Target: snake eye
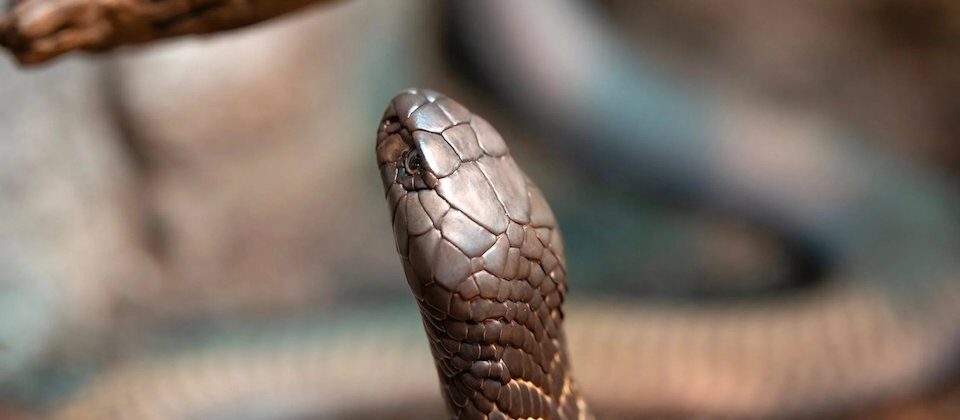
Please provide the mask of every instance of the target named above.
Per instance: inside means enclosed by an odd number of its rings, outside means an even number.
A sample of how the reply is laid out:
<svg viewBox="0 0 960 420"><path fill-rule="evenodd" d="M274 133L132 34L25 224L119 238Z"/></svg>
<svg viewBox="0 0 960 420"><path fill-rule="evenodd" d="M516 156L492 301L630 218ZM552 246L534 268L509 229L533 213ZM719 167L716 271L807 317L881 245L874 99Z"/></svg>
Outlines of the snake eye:
<svg viewBox="0 0 960 420"><path fill-rule="evenodd" d="M403 159L404 163L404 168L407 173L413 175L419 174L420 170L422 166L422 157L418 150L413 150L408 153Z"/></svg>

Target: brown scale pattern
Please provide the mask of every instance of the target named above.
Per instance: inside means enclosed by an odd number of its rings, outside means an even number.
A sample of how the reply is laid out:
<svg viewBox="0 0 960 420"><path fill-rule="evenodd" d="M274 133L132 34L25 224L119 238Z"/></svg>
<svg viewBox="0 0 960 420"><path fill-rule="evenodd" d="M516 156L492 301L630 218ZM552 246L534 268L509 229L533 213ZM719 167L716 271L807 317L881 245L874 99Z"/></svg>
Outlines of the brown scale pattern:
<svg viewBox="0 0 960 420"><path fill-rule="evenodd" d="M554 217L541 192L516 165L500 135L488 123L454 101L435 92L411 89L394 98L384 115L377 137L377 156L393 220L396 241L409 285L418 303L450 414L457 419L495 419L518 418L570 419L587 418L586 407L570 375L562 323L562 306L567 289L562 240Z"/></svg>

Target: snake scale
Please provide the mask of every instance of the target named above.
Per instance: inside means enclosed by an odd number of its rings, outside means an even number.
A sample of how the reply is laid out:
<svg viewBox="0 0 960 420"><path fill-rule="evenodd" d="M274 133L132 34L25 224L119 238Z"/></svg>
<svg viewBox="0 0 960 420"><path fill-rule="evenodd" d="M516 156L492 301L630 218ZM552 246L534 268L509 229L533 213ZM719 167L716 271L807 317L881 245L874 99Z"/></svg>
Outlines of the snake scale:
<svg viewBox="0 0 960 420"><path fill-rule="evenodd" d="M906 398L938 384L951 371L957 351L958 296L955 258L942 258L956 251L956 230L930 231L922 221L902 217L907 210L885 197L875 197L877 205L896 216L897 225L882 225L889 231L900 232L898 240L902 249L919 249L931 258L926 270L898 263L897 247L890 248L884 262L891 270L861 271L842 267L825 286L774 300L699 306L655 304L572 307L566 324L569 353L590 408L615 407L623 413L684 413L737 417L812 416L844 412L891 399ZM389 393L409 401L429 401L435 392L421 387L423 378L407 382L412 388L400 393L380 379L394 375L410 379L424 368L417 343L376 321L364 330L365 341L346 336L307 338L300 334L288 340L265 343L266 351L211 357L187 351L157 366L132 363L103 374L63 409L63 417L72 418L190 418L215 412L225 400L239 405L267 397L253 383L284 383L293 396L278 403L304 406L332 414L355 402L347 396L361 392L370 406ZM153 32L141 37L135 31L96 35L103 15L79 13L82 7L67 8L70 13L19 13L18 20L6 22L4 42L25 63L42 61L75 48L97 49L185 33L203 33L242 25L276 15L230 14L251 19L232 21L196 3L168 16L186 16L194 24L181 31ZM492 384L455 380L453 342L443 340L447 325L431 322L443 314L423 299L424 322L434 353L449 360L438 365L447 400L454 413L472 414L463 398L471 385ZM519 411L557 408L559 414L581 409L546 406L542 402L569 396L550 382L519 380L516 389L532 398L517 405ZM501 324L500 339L510 348L511 360L525 374L524 358L561 350L527 344L527 332L505 334ZM467 339L479 333L482 344L457 342L463 351L498 351L476 325L465 322ZM20 2L19 11L45 4L92 6L94 10L109 2L31 0ZM495 314L498 309L482 308L501 296L473 298L468 315ZM304 387L321 390L327 397L319 407L305 403ZM390 353L403 363L394 364L377 352L356 351L377 347L391 342ZM474 118L461 108L443 111L438 119ZM163 18L176 1L154 9L163 12L132 26ZM941 218L942 205L930 201L927 216ZM411 189L425 191L431 186L410 176ZM421 96L426 106L444 98L432 93ZM534 227L532 237L559 246ZM491 405L471 398L473 409L481 411ZM254 2L220 2L229 10ZM347 364L363 375L336 371ZM471 257L468 271L485 267ZM429 160L421 153L419 167L431 168ZM526 321L548 327L540 315ZM501 200L496 189L485 204ZM565 370L562 360L546 368ZM503 410L514 409L513 400L503 402ZM32 24L37 31L16 33ZM353 378L352 387L335 386ZM552 340L564 341L559 328ZM508 295L503 303L518 302ZM536 191L525 179L523 187ZM222 20L193 19L215 16ZM123 5L148 4L131 1ZM519 348L509 346L519 340Z"/></svg>

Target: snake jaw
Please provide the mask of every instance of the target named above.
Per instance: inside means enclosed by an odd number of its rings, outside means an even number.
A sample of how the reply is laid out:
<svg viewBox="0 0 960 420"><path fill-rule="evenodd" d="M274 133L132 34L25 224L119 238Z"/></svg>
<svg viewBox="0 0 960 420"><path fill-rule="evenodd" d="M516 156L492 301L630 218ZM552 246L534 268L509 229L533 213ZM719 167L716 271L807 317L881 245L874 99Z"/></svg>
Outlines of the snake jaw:
<svg viewBox="0 0 960 420"><path fill-rule="evenodd" d="M448 409L455 418L581 418L587 413L570 375L562 327L562 304L567 287L560 234L547 201L517 166L499 134L489 123L445 96L429 90L408 90L394 98L380 123L377 138L377 156L393 220L394 235L407 280L418 303L440 376Z"/></svg>

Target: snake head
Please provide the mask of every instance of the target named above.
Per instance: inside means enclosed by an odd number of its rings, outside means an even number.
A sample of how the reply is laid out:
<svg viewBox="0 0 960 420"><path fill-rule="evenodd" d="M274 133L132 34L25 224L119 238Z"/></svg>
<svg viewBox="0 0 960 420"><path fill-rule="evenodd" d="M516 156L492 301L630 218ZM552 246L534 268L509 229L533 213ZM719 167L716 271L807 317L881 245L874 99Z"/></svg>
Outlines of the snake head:
<svg viewBox="0 0 960 420"><path fill-rule="evenodd" d="M376 154L392 215L397 247L407 269L407 278L416 295L425 284L439 283L448 294L455 291L470 277L484 272L499 276L503 274L510 237L517 243L526 231L538 226L551 228L555 225L552 213L540 194L515 162L500 134L485 120L450 98L433 91L410 89L396 96L385 111L378 130Z"/></svg>

